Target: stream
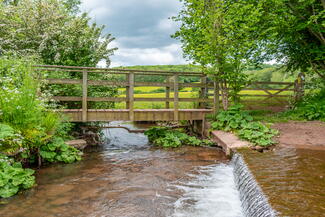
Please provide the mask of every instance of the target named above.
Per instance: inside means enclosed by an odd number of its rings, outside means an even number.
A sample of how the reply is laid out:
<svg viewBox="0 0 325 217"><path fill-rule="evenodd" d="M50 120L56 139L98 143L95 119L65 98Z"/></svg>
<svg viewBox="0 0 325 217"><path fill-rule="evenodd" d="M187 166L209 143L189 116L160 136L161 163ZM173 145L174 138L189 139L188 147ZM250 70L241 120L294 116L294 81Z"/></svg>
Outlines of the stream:
<svg viewBox="0 0 325 217"><path fill-rule="evenodd" d="M268 196L272 207L276 209L280 216L306 216L313 217L321 216L324 212L324 153L281 148L265 154L261 154L254 151L243 151L230 162L219 148L211 147L184 147L176 149L161 149L150 146L147 137L142 134L132 134L123 129L107 129L102 132L109 141L102 146L89 149L84 156L82 161L72 164L57 164L42 169L37 172L37 187L19 194L9 199L1 201L0 210L0 216L11 217L68 217L72 216L103 217L196 217L228 217L261 216L270 217L276 215L255 180L255 176L263 190ZM134 129L148 128L148 125L132 125L128 123L114 122L110 125L122 125ZM249 202L256 204L252 207ZM253 177L247 167L252 171Z"/></svg>

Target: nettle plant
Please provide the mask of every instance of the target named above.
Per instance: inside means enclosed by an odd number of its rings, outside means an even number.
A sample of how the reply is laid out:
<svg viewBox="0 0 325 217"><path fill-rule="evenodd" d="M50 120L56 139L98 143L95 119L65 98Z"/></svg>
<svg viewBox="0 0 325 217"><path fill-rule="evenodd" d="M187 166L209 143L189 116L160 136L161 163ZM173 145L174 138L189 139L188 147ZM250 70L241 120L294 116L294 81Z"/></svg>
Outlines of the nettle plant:
<svg viewBox="0 0 325 217"><path fill-rule="evenodd" d="M243 105L237 104L238 105L230 106L228 110L220 112L216 117L216 121L212 123L212 129L217 130L221 130L234 132L236 134L241 138L250 142L252 145L265 147L274 144L273 137L278 133L276 130L272 129L260 122L253 121L253 117L246 111L242 111Z"/></svg>
<svg viewBox="0 0 325 217"><path fill-rule="evenodd" d="M167 127L153 127L151 128L145 132L145 135L147 135L149 140L153 145L166 148L175 148L180 147L184 145L197 146L210 146L214 143L208 140L201 140L193 136L190 136L185 133L180 131L181 130L174 130Z"/></svg>

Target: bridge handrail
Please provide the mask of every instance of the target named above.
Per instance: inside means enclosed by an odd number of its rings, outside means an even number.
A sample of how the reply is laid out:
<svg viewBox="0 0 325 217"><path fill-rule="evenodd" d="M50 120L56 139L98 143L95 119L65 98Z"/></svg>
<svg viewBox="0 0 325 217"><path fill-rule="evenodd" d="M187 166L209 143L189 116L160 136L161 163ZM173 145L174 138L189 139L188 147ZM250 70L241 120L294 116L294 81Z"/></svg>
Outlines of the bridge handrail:
<svg viewBox="0 0 325 217"><path fill-rule="evenodd" d="M54 71L59 71L78 72L82 72L86 70L89 70L86 72L93 73L112 73L116 72L116 74L122 74L137 73L147 75L147 74L162 75L170 76L172 74L178 74L184 76L205 76L205 73L201 72L189 72L181 71L183 72L177 71L170 71L150 70L142 70L130 69L110 68L89 67L70 66L50 65L35 65L33 67L37 69L35 70Z"/></svg>

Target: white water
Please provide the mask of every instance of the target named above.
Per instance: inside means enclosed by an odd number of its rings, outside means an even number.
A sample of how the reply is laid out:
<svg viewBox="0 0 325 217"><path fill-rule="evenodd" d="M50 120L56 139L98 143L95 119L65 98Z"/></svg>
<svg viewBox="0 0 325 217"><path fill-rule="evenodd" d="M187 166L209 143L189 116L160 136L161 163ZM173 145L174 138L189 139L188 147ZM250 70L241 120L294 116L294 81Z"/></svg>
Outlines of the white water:
<svg viewBox="0 0 325 217"><path fill-rule="evenodd" d="M192 181L185 183L177 183L174 187L183 191L183 197L177 200L174 205L175 207L174 217L243 217L244 215L241 206L240 196L235 183L232 165L219 164L217 165L202 167L198 168L198 175L192 175L193 177Z"/></svg>

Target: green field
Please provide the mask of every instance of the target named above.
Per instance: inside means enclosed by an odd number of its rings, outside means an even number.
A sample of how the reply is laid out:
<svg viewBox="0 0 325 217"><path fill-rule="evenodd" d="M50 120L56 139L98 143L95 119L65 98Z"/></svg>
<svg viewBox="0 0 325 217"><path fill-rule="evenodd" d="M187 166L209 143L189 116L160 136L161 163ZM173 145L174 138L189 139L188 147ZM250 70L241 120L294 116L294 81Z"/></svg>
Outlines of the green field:
<svg viewBox="0 0 325 217"><path fill-rule="evenodd" d="M268 94L261 90L245 90L240 92L240 94L245 95L251 95L253 96L245 96L241 97L242 103L248 107L255 106L261 107L280 106L286 105L289 99L285 97L274 99L276 98L269 99L265 101L265 97L259 97L254 95L266 95ZM134 95L135 98L162 98L166 97L166 93L150 93L151 91L155 91L162 87L137 87L134 89L145 93L135 94ZM165 108L165 102L134 102L134 109L160 109ZM198 94L198 91L191 92L192 88L185 88L181 90L184 92L179 92L179 98L197 98ZM191 108L195 108L197 105L197 103L191 102L180 102L178 106L182 109ZM125 103L124 102L120 103L116 103L116 108L122 109L125 108ZM284 91L278 95L291 95L294 93L291 91ZM121 93L125 93L125 88L120 88L119 91ZM171 92L169 97L173 98L175 93ZM126 97L126 94L120 94L119 97ZM173 108L173 104L174 103L170 102L170 108ZM278 91L268 91L275 94ZM209 94L213 94L213 92L209 90ZM213 99L213 96L208 97ZM209 105L211 107L213 106Z"/></svg>

